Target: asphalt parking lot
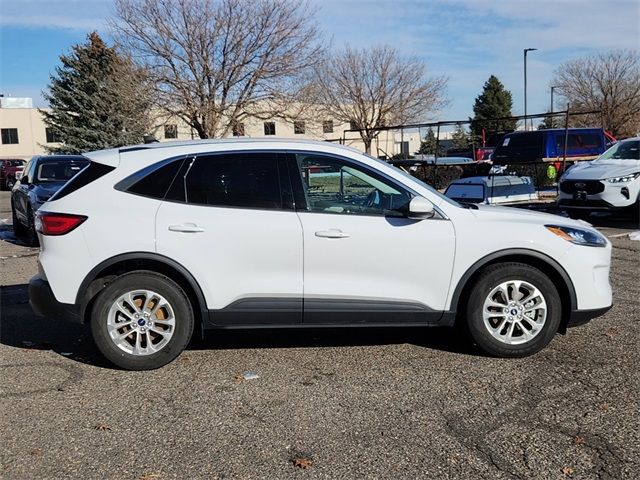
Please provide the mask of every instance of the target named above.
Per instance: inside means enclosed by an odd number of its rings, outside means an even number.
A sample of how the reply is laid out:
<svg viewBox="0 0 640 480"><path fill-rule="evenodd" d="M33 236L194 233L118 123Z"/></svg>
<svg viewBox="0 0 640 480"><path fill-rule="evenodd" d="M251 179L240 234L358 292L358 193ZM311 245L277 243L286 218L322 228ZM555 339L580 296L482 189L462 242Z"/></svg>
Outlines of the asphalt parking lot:
<svg viewBox="0 0 640 480"><path fill-rule="evenodd" d="M430 329L221 332L195 343L173 364L154 372L127 372L114 369L96 353L87 329L34 316L27 302L26 285L36 270L37 249L24 247L11 234L8 192L0 192L0 282L2 286L0 320L0 477L8 479L80 478L84 479L255 478L308 478L631 479L640 477L640 374L640 243L625 235L634 228L627 219L597 218L598 225L614 244L612 278L615 299L613 309L605 316L556 337L548 349L528 359L504 360L485 357L458 339L455 331ZM258 377L247 381L244 372L254 372Z"/></svg>

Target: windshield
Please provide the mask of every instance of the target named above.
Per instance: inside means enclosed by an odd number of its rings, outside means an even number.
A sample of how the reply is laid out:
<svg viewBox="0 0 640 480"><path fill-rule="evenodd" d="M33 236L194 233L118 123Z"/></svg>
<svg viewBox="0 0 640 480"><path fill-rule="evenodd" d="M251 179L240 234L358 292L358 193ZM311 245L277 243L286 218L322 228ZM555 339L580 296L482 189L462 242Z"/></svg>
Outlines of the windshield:
<svg viewBox="0 0 640 480"><path fill-rule="evenodd" d="M406 177L410 179L419 184L445 201L450 204L462 208L462 205L454 200L446 196L434 188L430 185L426 183L402 169L395 166L383 160L374 157L370 155L365 153L364 155L373 160L387 166L392 168Z"/></svg>
<svg viewBox="0 0 640 480"><path fill-rule="evenodd" d="M627 141L622 141L614 145L600 156L596 161L616 159L621 160L640 160L640 140L629 140Z"/></svg>
<svg viewBox="0 0 640 480"><path fill-rule="evenodd" d="M90 162L86 161L70 161L48 161L40 163L37 167L35 178L35 181L39 183L54 182L65 182L69 180L85 167Z"/></svg>
<svg viewBox="0 0 640 480"><path fill-rule="evenodd" d="M5 160L4 162L5 166L10 167L24 167L25 161L21 160Z"/></svg>

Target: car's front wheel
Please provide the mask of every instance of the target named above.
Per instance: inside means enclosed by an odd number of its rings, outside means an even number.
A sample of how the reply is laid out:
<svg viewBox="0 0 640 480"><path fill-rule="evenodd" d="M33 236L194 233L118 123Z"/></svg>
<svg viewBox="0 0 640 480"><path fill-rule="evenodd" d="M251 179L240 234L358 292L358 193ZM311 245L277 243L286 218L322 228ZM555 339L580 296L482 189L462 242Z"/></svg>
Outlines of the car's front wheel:
<svg viewBox="0 0 640 480"><path fill-rule="evenodd" d="M91 317L91 329L96 345L106 358L119 367L130 370L149 370L161 367L171 362L185 349L191 337L194 326L194 314L188 297L178 285L166 276L147 271L136 271L119 276L100 293L93 307Z"/></svg>
<svg viewBox="0 0 640 480"><path fill-rule="evenodd" d="M556 288L552 281L541 271L529 265L514 262L492 265L483 270L470 291L466 312L466 326L473 341L483 350L491 355L503 357L521 357L533 354L539 351L549 343L557 332L561 319L561 301Z"/></svg>

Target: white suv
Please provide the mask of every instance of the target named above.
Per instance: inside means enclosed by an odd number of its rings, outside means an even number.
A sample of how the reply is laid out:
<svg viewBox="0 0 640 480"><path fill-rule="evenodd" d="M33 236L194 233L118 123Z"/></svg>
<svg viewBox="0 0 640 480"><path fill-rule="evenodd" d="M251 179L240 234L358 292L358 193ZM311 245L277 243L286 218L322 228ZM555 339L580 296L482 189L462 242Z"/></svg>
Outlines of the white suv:
<svg viewBox="0 0 640 480"><path fill-rule="evenodd" d="M613 303L609 277L611 243L586 223L510 208L458 204L390 165L343 146L309 141L246 139L155 144L87 153L91 163L40 209L36 222L41 246L38 275L30 283L31 304L39 314L90 323L97 346L110 361L126 369L153 369L171 362L187 345L195 328L318 327L347 326L450 326L460 321L477 345L492 355L511 357L533 354L546 346L557 332L605 313Z"/></svg>
<svg viewBox="0 0 640 480"><path fill-rule="evenodd" d="M567 170L560 180L560 193L558 201L559 207L568 210L570 215L578 218L587 217L592 210L616 210L630 208L640 209L640 138L631 138L617 143L592 162L579 162Z"/></svg>

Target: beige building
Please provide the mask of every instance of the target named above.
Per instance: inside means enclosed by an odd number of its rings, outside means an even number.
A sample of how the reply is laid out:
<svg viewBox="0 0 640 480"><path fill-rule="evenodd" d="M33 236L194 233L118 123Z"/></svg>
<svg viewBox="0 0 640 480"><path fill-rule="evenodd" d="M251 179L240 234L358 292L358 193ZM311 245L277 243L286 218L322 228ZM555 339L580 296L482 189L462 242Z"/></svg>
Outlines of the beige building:
<svg viewBox="0 0 640 480"><path fill-rule="evenodd" d="M46 126L38 109L30 107L32 99L11 99L3 98L0 104L0 129L1 133L0 158L19 158L28 159L35 155L46 154L45 146L59 145L58 140ZM238 125L233 134L239 137L258 137L299 138L340 142L344 139L346 144L364 151L364 146L357 132L343 132L351 126L347 124L339 124L330 119L298 121L290 122L280 119L262 120L254 118ZM418 150L420 143L420 137L417 131L411 132L382 132L372 146L372 154L378 156L389 156L406 152L411 154ZM184 140L197 138L195 132L183 122L174 120L166 120L156 127L152 133L158 141Z"/></svg>

